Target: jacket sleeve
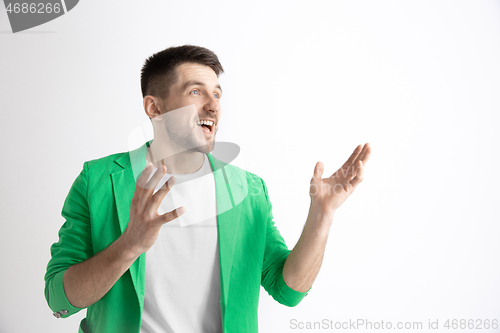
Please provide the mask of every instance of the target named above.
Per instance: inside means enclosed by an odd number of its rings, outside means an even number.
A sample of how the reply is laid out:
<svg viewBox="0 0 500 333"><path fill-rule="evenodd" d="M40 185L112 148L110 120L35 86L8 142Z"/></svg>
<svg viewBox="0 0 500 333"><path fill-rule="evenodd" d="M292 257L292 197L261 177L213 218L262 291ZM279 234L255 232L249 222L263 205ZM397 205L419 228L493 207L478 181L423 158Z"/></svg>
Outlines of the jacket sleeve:
<svg viewBox="0 0 500 333"><path fill-rule="evenodd" d="M279 231L276 227L273 220L272 207L269 198L267 188L263 180L261 179L266 201L267 208L267 227L265 251L262 271L261 284L264 288L274 299L280 303L290 307L296 306L306 296L310 289L306 292L300 292L293 289L286 285L283 276L283 270L284 264L290 252L287 247L284 240Z"/></svg>
<svg viewBox="0 0 500 333"><path fill-rule="evenodd" d="M51 246L51 258L47 266L45 277L45 297L48 304L55 316L65 318L83 309L71 305L66 296L63 285L63 276L66 270L71 266L87 259L93 255L90 225L90 218L87 197L88 175L88 162L85 162L82 171L74 182L65 200L61 214L66 221L59 230L59 241Z"/></svg>

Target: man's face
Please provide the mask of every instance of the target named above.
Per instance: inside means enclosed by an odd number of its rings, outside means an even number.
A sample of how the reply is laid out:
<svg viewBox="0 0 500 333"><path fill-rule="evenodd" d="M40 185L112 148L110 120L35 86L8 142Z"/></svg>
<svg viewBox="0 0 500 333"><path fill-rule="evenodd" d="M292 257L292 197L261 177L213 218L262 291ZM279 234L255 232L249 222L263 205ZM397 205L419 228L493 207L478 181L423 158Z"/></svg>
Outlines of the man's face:
<svg viewBox="0 0 500 333"><path fill-rule="evenodd" d="M210 67L194 63L185 63L176 67L176 75L177 79L170 89L169 96L162 101L162 110L166 131L171 141L182 148L191 149L195 147L195 150L206 153L212 150L215 142L215 135L217 131L221 112L220 104L220 100L222 92L216 74ZM185 108L181 110L177 109Z"/></svg>

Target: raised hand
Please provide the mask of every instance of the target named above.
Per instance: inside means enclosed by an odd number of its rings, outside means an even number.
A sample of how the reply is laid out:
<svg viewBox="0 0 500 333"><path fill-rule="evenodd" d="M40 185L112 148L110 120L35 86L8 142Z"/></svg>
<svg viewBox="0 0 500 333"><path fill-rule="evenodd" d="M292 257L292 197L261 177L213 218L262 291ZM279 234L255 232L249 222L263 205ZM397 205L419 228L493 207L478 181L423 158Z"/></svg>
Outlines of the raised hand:
<svg viewBox="0 0 500 333"><path fill-rule="evenodd" d="M311 206L325 213L334 213L339 206L352 194L354 190L363 179L363 174L364 168L369 159L371 152L371 148L367 142L364 146L358 145L347 161L337 171L327 178L322 178L324 170L324 166L322 162L317 162L315 167L314 174L310 182L310 189L309 193L311 198Z"/></svg>
<svg viewBox="0 0 500 333"><path fill-rule="evenodd" d="M185 207L180 207L161 215L157 213L159 205L175 183L175 178L171 177L155 194L154 191L157 185L168 169L164 165L158 169L149 181L148 180L153 169L152 163L148 163L138 179L132 200L128 225L122 236L133 251L139 254L147 251L153 245L157 238L162 225L173 220L182 215L185 211Z"/></svg>

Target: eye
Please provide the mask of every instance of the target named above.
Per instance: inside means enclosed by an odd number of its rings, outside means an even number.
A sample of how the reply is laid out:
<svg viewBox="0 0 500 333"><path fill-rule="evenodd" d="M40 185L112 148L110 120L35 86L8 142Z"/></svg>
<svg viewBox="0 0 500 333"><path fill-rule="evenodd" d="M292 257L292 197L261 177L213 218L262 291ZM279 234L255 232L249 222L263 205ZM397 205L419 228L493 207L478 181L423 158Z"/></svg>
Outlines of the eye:
<svg viewBox="0 0 500 333"><path fill-rule="evenodd" d="M195 89L190 92L192 94L200 95L200 93L198 89Z"/></svg>
<svg viewBox="0 0 500 333"><path fill-rule="evenodd" d="M220 95L218 93L214 93L214 97L218 99L220 99Z"/></svg>

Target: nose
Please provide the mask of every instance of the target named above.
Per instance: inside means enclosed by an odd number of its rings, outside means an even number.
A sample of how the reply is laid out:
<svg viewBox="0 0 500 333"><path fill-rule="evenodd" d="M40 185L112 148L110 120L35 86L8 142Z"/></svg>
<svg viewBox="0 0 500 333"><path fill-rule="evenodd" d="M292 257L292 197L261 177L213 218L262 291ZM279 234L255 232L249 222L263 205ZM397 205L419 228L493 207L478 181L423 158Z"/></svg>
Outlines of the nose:
<svg viewBox="0 0 500 333"><path fill-rule="evenodd" d="M204 110L212 113L216 112L220 112L221 109L219 100L216 98L212 96L210 96L206 101L204 106Z"/></svg>

